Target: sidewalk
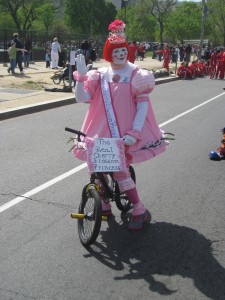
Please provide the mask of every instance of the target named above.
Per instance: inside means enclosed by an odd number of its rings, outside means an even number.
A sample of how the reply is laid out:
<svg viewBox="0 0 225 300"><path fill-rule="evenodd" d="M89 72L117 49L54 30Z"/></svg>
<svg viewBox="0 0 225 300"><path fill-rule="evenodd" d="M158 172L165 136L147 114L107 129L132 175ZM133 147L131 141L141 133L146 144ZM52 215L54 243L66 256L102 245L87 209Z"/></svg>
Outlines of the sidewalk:
<svg viewBox="0 0 225 300"><path fill-rule="evenodd" d="M53 70L49 68L45 68L45 62L37 62L34 64L30 64L30 67L24 70L25 75L20 75L18 68L15 73L19 73L15 77L7 73L7 67L0 65L0 120L2 120L27 114L61 106L75 103L74 92L51 92L45 91L43 87L54 88L62 88L63 84L55 85L50 78L53 73ZM150 70L154 70L162 68L162 63L149 57L144 59L144 61L137 61L134 63L138 65L142 68L145 68ZM173 74L169 77L167 77L156 79L156 84L163 83L179 79ZM103 60L101 60L93 63L93 68L98 68L109 65L109 63ZM33 84L38 84L41 84L42 88L38 90L30 88ZM171 69L175 69L175 64L170 64Z"/></svg>

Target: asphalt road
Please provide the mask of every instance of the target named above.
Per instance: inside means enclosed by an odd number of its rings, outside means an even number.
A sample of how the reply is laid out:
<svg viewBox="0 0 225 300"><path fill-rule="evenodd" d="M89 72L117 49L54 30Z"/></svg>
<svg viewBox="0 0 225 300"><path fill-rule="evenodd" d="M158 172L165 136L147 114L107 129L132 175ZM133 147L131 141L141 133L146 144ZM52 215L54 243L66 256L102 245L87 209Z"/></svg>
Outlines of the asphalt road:
<svg viewBox="0 0 225 300"><path fill-rule="evenodd" d="M161 128L176 135L176 139L164 154L143 164L135 165L138 189L142 200L153 215L153 222L142 231L136 233L127 231L127 222L121 216L119 211L113 206L115 217L104 223L97 241L89 251L83 248L78 240L76 220L70 219L70 213L77 210L83 185L88 181L87 168L75 169L83 163L75 159L67 150L71 147L65 143L70 135L63 130L66 126L80 129L88 104L76 104L3 121L0 124L0 163L1 167L0 186L0 300L48 299L52 300L95 299L157 299L180 300L225 299L225 200L224 196L225 168L225 161L216 162L208 160L208 152L217 148L222 137L220 129L225 126L225 104L224 81L211 81L207 78L193 81L178 81L157 86L151 97L152 104Z"/></svg>

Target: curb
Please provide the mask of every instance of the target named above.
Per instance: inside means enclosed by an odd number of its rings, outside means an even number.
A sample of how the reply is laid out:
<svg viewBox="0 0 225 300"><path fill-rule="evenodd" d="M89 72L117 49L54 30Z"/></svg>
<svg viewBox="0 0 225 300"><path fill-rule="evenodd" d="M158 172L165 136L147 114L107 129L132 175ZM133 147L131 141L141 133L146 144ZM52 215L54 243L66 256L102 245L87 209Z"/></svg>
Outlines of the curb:
<svg viewBox="0 0 225 300"><path fill-rule="evenodd" d="M21 106L21 107L4 110L0 113L0 121L8 119L25 115L42 111L59 107L76 103L74 95L73 97L64 98L55 100L48 101L41 103L34 104L25 106ZM176 76L169 78L170 77L164 78L157 78L155 82L156 85L169 82L178 80L181 79L177 76Z"/></svg>
<svg viewBox="0 0 225 300"><path fill-rule="evenodd" d="M159 79L161 78L156 79L155 83L156 85L164 83L168 83L168 82L180 80L180 77L176 76L172 77L163 78Z"/></svg>
<svg viewBox="0 0 225 300"><path fill-rule="evenodd" d="M1 112L0 113L0 121L8 119L25 115L33 113L39 112L50 109L59 107L76 103L74 95L73 97L65 98L54 100L48 101L41 103L24 106L19 107L15 109L8 109Z"/></svg>

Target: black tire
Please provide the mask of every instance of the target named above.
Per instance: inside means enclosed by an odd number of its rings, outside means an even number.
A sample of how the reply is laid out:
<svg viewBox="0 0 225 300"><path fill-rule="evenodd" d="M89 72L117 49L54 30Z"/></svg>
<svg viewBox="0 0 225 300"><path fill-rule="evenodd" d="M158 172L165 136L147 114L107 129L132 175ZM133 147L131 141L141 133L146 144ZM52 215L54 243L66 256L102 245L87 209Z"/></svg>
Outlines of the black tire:
<svg viewBox="0 0 225 300"><path fill-rule="evenodd" d="M65 87L69 87L70 85L70 81L68 76L67 76L63 78L63 83Z"/></svg>
<svg viewBox="0 0 225 300"><path fill-rule="evenodd" d="M86 185L83 190L82 195L82 197L79 209L79 213L85 214L87 216L83 219L78 219L78 230L79 238L81 242L84 247L87 247L94 243L98 236L101 227L102 215L102 211L101 202L99 194L94 187L89 189L87 189L88 185Z"/></svg>
<svg viewBox="0 0 225 300"><path fill-rule="evenodd" d="M118 183L116 181L115 186L115 195L116 193L115 199L116 205L119 210L123 212L127 212L130 208L131 204L130 200L128 199L125 193L121 193L119 189ZM129 170L131 175L131 177L136 184L136 177L134 169L132 166L129 166Z"/></svg>
<svg viewBox="0 0 225 300"><path fill-rule="evenodd" d="M61 80L61 79L60 75L54 75L52 79L53 81L56 85L60 84Z"/></svg>

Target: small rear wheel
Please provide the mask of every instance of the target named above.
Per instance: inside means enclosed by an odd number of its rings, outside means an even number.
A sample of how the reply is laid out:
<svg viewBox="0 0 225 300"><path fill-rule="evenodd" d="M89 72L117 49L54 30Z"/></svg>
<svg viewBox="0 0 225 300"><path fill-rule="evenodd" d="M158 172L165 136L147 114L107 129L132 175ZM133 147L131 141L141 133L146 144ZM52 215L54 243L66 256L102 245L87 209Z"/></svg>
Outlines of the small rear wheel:
<svg viewBox="0 0 225 300"><path fill-rule="evenodd" d="M130 208L131 204L130 200L128 198L125 193L121 193L119 189L118 183L116 181L115 186L115 195L116 193L115 199L116 205L119 210L123 212L127 212ZM131 175L131 177L136 184L136 177L134 169L130 164L129 169L129 171Z"/></svg>
<svg viewBox="0 0 225 300"><path fill-rule="evenodd" d="M61 80L61 79L60 75L54 75L52 78L53 82L57 85L60 84Z"/></svg>
<svg viewBox="0 0 225 300"><path fill-rule="evenodd" d="M82 195L82 197L79 209L79 213L83 214L86 216L82 219L78 219L78 231L79 237L81 242L84 247L87 247L94 243L98 236L101 226L102 217L102 213L101 202L99 194L95 188L94 187L88 188L89 185L86 185L83 190Z"/></svg>

